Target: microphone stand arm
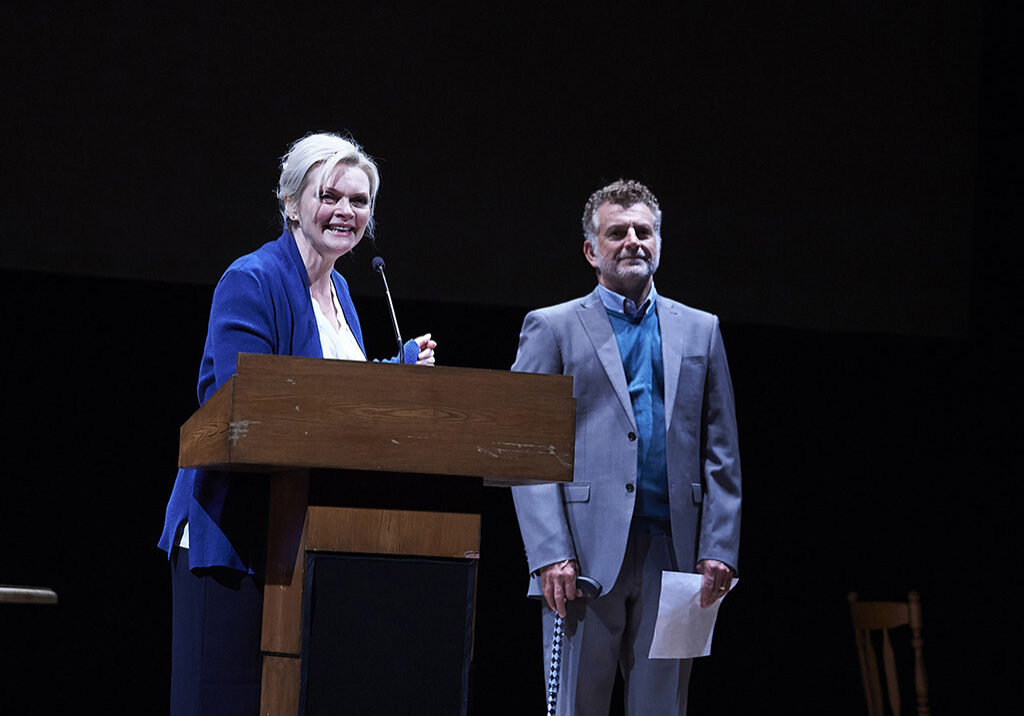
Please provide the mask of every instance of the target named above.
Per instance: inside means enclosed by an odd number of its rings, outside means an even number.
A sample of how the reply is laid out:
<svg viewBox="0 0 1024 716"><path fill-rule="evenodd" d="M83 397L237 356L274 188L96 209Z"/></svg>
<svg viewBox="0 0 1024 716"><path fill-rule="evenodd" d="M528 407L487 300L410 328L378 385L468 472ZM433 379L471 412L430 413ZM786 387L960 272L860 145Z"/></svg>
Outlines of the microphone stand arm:
<svg viewBox="0 0 1024 716"><path fill-rule="evenodd" d="M384 271L383 260L378 263L375 263L374 267L381 275L384 286L386 299L389 309L396 341L398 348L400 363L405 363L404 346L400 333L393 303Z"/></svg>

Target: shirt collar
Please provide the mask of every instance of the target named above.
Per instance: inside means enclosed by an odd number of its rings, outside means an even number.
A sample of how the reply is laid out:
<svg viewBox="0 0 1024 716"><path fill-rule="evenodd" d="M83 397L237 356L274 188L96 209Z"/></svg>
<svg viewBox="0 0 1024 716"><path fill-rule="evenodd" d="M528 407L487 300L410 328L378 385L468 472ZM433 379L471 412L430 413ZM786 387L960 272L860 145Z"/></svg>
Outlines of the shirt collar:
<svg viewBox="0 0 1024 716"><path fill-rule="evenodd" d="M643 317L647 309L652 305L657 295L653 281L646 299L641 306L637 307L633 301L611 290L598 283L598 291L601 298L602 302L607 309L633 317Z"/></svg>

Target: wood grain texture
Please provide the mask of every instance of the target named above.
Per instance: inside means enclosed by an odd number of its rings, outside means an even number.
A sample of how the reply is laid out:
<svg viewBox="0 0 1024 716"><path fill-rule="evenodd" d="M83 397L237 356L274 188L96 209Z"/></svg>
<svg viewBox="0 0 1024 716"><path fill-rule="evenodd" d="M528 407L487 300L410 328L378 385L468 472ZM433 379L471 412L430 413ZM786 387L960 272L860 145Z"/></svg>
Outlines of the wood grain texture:
<svg viewBox="0 0 1024 716"><path fill-rule="evenodd" d="M272 474L270 482L270 508L269 512L261 644L261 651L300 656L306 542L305 524L309 479L308 471L301 470Z"/></svg>
<svg viewBox="0 0 1024 716"><path fill-rule="evenodd" d="M479 552L480 514L424 512L420 511L311 506L308 511L306 550L313 551L386 554L451 558L475 557Z"/></svg>
<svg viewBox="0 0 1024 716"><path fill-rule="evenodd" d="M301 661L296 657L263 654L261 693L260 716L294 716L298 713L301 675Z"/></svg>
<svg viewBox="0 0 1024 716"><path fill-rule="evenodd" d="M244 469L268 466L327 468L474 476L509 484L538 481L568 481L572 479L576 412L571 377L445 367L425 368L413 366L335 361L295 357L241 354L235 376L183 426L179 454L180 466L228 466Z"/></svg>
<svg viewBox="0 0 1024 716"><path fill-rule="evenodd" d="M224 464L230 462L230 454L228 437L235 379L232 377L214 393L200 409L190 417L180 429L179 460L179 467L189 467Z"/></svg>

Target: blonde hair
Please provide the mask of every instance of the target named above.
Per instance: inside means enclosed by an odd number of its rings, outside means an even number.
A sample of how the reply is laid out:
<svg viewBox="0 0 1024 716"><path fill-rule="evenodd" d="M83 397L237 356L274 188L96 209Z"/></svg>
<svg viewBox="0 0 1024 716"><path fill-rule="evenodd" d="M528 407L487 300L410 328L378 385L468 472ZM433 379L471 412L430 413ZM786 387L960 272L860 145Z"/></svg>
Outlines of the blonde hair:
<svg viewBox="0 0 1024 716"><path fill-rule="evenodd" d="M373 230L373 212L380 181L379 171L373 159L353 140L334 133L319 132L308 134L292 143L288 151L281 159L281 172L276 193L284 226L291 230L294 223L288 217L285 204L289 200L297 200L315 174L320 194L324 184L334 169L341 164L360 168L368 176L370 193L370 218L366 231L372 238Z"/></svg>

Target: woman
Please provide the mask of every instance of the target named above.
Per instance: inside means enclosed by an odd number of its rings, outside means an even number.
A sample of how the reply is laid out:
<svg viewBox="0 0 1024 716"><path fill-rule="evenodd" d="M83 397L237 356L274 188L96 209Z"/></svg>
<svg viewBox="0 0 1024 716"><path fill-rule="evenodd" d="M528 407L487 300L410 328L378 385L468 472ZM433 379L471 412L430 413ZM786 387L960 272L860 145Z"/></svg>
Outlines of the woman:
<svg viewBox="0 0 1024 716"><path fill-rule="evenodd" d="M285 227L280 237L232 263L215 289L198 386L200 405L235 373L238 352L366 360L362 333L345 279L333 267L338 258L353 249L371 227L380 174L375 164L354 142L333 134L310 134L295 142L283 158L277 195ZM160 545L168 553L172 566L173 624L171 714L254 714L258 712L260 687L259 632L262 607L262 571L266 510L265 483L249 477L199 469L181 469L167 507ZM433 366L435 343L428 333L404 345L404 362Z"/></svg>

